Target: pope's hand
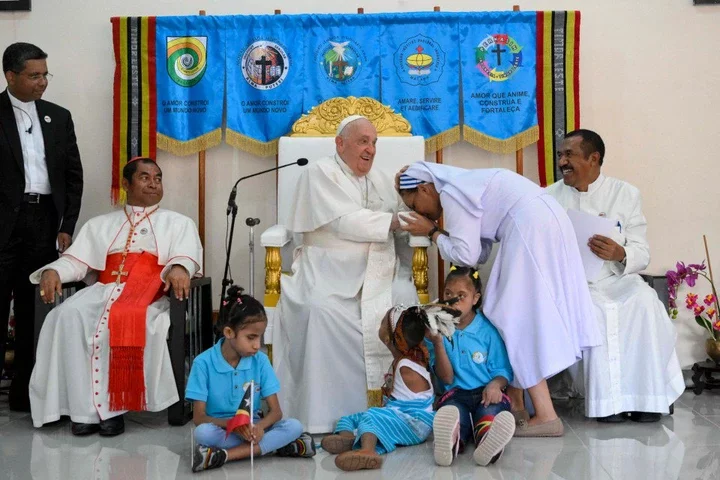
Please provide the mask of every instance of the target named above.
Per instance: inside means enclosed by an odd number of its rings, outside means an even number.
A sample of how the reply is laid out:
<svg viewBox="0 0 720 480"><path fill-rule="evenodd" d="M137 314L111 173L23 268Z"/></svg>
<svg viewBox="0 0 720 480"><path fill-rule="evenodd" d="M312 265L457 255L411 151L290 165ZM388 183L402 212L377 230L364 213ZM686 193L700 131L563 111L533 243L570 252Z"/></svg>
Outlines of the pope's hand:
<svg viewBox="0 0 720 480"><path fill-rule="evenodd" d="M45 303L48 304L55 302L55 292L62 296L62 284L58 272L52 269L49 269L42 272L39 287L40 285L40 296Z"/></svg>
<svg viewBox="0 0 720 480"><path fill-rule="evenodd" d="M620 262L625 258L626 254L625 249L611 238L599 235L595 235L590 238L588 244L592 252L602 259L608 261L615 261Z"/></svg>
<svg viewBox="0 0 720 480"><path fill-rule="evenodd" d="M419 236L425 236L437 225L427 218L420 215L414 212L410 212L403 217L407 225L400 225L403 230L408 232L412 235Z"/></svg>
<svg viewBox="0 0 720 480"><path fill-rule="evenodd" d="M392 215L392 218L389 230L391 231L389 232L394 232L400 229L401 225L398 218L398 214L396 213Z"/></svg>
<svg viewBox="0 0 720 480"><path fill-rule="evenodd" d="M164 292L168 292L171 286L177 299L182 301L189 296L190 284L190 278L186 269L180 265L174 265L166 276Z"/></svg>
<svg viewBox="0 0 720 480"><path fill-rule="evenodd" d="M402 167L398 173L396 173L395 178L395 188L398 193L400 192L400 177L409 167L409 165L405 165L407 166Z"/></svg>

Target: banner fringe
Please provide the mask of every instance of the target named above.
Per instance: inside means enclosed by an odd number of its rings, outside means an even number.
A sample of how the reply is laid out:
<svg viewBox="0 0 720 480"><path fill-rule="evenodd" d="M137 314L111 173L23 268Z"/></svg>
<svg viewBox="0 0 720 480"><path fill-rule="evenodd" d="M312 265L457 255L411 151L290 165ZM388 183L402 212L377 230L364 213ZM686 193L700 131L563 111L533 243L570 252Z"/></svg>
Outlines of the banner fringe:
<svg viewBox="0 0 720 480"><path fill-rule="evenodd" d="M458 125L450 129L425 139L425 154L432 154L453 144L460 140L460 126Z"/></svg>
<svg viewBox="0 0 720 480"><path fill-rule="evenodd" d="M181 141L159 133L157 135L157 148L168 152L178 156L184 156L191 155L218 145L222 142L222 130L218 128L201 136L188 141Z"/></svg>
<svg viewBox="0 0 720 480"><path fill-rule="evenodd" d="M539 127L536 125L505 140L499 139L482 133L466 125L463 125L463 136L466 141L478 147L491 152L505 154L513 153L525 147L537 142L539 138Z"/></svg>
<svg viewBox="0 0 720 480"><path fill-rule="evenodd" d="M226 131L226 137L225 142L231 146L238 149L260 157L266 157L278 154L278 138L269 142L262 142L241 134L228 128Z"/></svg>

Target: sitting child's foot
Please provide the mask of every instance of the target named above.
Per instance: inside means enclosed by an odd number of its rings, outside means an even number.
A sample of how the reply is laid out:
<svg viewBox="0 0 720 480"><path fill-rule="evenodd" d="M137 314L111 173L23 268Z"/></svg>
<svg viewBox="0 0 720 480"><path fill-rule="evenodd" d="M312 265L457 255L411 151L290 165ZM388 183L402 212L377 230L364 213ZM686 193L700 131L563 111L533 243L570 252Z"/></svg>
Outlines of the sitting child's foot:
<svg viewBox="0 0 720 480"><path fill-rule="evenodd" d="M459 417L459 411L457 407L451 405L440 408L436 414L433 423L434 447L434 458L436 463L441 466L450 466L453 460L457 455L459 447L459 434L460 430Z"/></svg>
<svg viewBox="0 0 720 480"><path fill-rule="evenodd" d="M321 442L322 448L329 453L334 454L338 454L352 450L352 447L356 438L337 434L333 434L324 437Z"/></svg>
<svg viewBox="0 0 720 480"><path fill-rule="evenodd" d="M193 450L192 471L197 472L220 467L226 463L228 454L226 450L203 446L196 444Z"/></svg>
<svg viewBox="0 0 720 480"><path fill-rule="evenodd" d="M495 416L490 427L480 441L474 452L473 457L476 463L481 466L486 466L497 461L500 457L504 448L511 440L515 431L515 418L511 412L503 411Z"/></svg>
<svg viewBox="0 0 720 480"><path fill-rule="evenodd" d="M304 431L299 438L285 446L280 448L276 452L277 455L283 457L300 457L309 458L314 456L316 452L314 441L311 435Z"/></svg>
<svg viewBox="0 0 720 480"><path fill-rule="evenodd" d="M365 469L379 469L382 465L382 457L373 451L356 450L354 451L348 451L341 454L336 457L335 462L336 466L342 470L347 471L353 471Z"/></svg>

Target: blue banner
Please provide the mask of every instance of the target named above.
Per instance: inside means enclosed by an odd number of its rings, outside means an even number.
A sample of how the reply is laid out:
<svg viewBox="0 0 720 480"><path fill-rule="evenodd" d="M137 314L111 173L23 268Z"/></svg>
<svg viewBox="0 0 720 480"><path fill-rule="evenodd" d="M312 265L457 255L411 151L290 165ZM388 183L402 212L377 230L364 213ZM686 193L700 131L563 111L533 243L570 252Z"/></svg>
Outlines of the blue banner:
<svg viewBox="0 0 720 480"><path fill-rule="evenodd" d="M224 96L225 58L225 33L219 17L185 16L181 17L157 17L155 34L157 98L157 147L178 155L187 155L219 144L222 139L222 123Z"/></svg>
<svg viewBox="0 0 720 480"><path fill-rule="evenodd" d="M304 45L303 16L275 15L260 16L238 16L228 17L226 26L227 44L227 120L226 143L259 156L269 156L277 153L277 139L290 131L292 125L302 114L303 54Z"/></svg>
<svg viewBox="0 0 720 480"><path fill-rule="evenodd" d="M536 12L483 12L460 15L460 45L462 68L464 118L463 136L466 140L481 148L500 153L512 153L538 140L538 130L536 96Z"/></svg>
<svg viewBox="0 0 720 480"><path fill-rule="evenodd" d="M304 17L305 41L303 108L305 112L328 99L336 97L368 97L380 99L380 75L379 38L380 30L377 16L369 15L348 14L348 15L309 15Z"/></svg>
<svg viewBox="0 0 720 480"><path fill-rule="evenodd" d="M457 17L453 14L428 13L385 14L380 17L381 35L382 103L389 105L406 118L412 126L412 133L426 138L426 152L434 152L459 140L459 65Z"/></svg>

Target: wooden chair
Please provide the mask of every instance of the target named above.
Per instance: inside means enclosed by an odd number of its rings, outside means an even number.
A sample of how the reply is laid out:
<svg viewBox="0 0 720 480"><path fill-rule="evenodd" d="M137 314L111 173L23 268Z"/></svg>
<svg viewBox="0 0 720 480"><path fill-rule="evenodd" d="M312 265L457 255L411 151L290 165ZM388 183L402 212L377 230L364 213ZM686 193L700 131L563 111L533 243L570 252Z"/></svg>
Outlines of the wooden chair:
<svg viewBox="0 0 720 480"><path fill-rule="evenodd" d="M214 342L212 320L212 302L211 277L192 278L189 298L179 302L171 290L169 294L171 324L168 333L168 344L173 372L180 400L168 408L168 423L172 425L185 425L192 417L192 404L184 399L186 384L192 363L195 357L212 346ZM35 335L34 350L36 350L40 331L47 315L53 308L87 285L82 282L63 284L63 296L57 296L55 304L46 304L41 301L38 288L36 289L35 314Z"/></svg>

